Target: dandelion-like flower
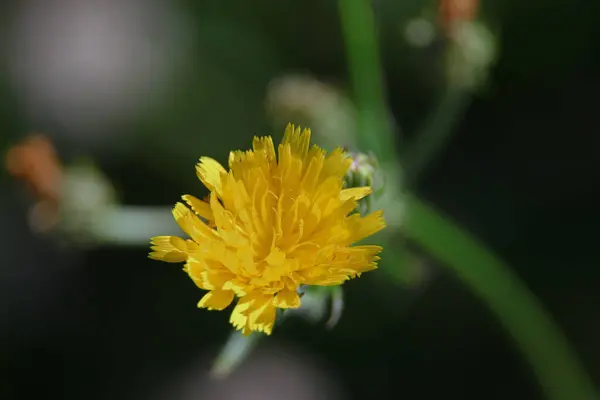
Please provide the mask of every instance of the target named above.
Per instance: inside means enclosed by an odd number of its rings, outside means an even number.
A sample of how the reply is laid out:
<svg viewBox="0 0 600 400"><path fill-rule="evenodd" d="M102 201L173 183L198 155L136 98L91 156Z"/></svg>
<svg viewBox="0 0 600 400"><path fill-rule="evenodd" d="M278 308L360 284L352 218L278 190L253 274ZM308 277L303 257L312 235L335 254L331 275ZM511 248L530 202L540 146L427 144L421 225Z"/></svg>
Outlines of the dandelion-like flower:
<svg viewBox="0 0 600 400"><path fill-rule="evenodd" d="M336 149L328 155L316 145L310 146L310 129L301 130L289 124L279 147L277 158L271 137L254 137L253 150L230 152L228 171L212 158L202 157L196 167L198 177L211 192L206 201L186 194L182 199L188 204L177 203L173 210L175 220L190 239L168 236L153 237L150 258L167 262L185 262L184 270L198 287L208 291L197 305L212 310L223 310L238 298L229 321L247 336L254 330L270 334L276 318L276 309L298 308L301 304L299 289L302 285L332 286L340 284L363 273L377 268L378 254L383 248L372 245L351 245L385 228L382 212L378 211L364 217L355 212L357 201L371 193L371 187L344 188L344 178L352 162L343 149Z"/></svg>

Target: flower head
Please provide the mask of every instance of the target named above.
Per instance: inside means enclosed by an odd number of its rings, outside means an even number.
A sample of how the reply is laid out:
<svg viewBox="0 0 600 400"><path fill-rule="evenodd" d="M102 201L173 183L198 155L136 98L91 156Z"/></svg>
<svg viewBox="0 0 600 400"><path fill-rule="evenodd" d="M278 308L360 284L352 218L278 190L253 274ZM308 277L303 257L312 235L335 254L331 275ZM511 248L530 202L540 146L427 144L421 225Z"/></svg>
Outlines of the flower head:
<svg viewBox="0 0 600 400"><path fill-rule="evenodd" d="M381 247L369 245L351 246L352 244L381 230L385 225L381 210L364 217L354 212L358 200L372 193L370 187L344 188L344 178L353 161L339 148L328 154L316 145L310 146L311 132L288 124L277 155L271 137L254 138L252 150L230 152L228 171L212 158L202 157L196 168L198 177L210 191L210 197L204 201L190 195L182 196L187 205L178 202L173 210L175 220L190 239L168 236L153 237L151 258L168 262L185 262L184 269L199 288L208 290L197 306L222 311L238 298L229 321L246 335L256 330L270 335L275 321L276 309L297 308L302 304L297 290L302 285L336 286L365 272L377 268Z"/></svg>

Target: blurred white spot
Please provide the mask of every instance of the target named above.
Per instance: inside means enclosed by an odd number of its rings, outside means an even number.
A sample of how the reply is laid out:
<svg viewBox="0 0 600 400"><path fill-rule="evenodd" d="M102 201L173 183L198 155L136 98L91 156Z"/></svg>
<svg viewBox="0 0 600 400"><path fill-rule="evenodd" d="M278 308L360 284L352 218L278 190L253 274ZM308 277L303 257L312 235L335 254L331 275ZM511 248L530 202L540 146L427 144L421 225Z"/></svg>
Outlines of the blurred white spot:
<svg viewBox="0 0 600 400"><path fill-rule="evenodd" d="M140 112L158 99L178 56L183 51L184 21L168 1L134 0L30 0L20 2L8 35L9 45L8 63L11 77L17 93L34 123L59 125L66 133L77 135L118 134L116 129L138 117Z"/></svg>
<svg viewBox="0 0 600 400"><path fill-rule="evenodd" d="M420 48L429 46L435 38L435 29L432 23L425 19L421 18L417 18L409 21L405 28L405 38L409 44L415 47L420 47Z"/></svg>
<svg viewBox="0 0 600 400"><path fill-rule="evenodd" d="M497 44L495 35L489 29L485 24L478 21L472 22L464 22L456 26L453 38L453 45L449 50L449 54L447 67L450 79L457 85L472 89L486 81L490 67L496 61L497 51Z"/></svg>
<svg viewBox="0 0 600 400"><path fill-rule="evenodd" d="M326 147L346 146L351 148L355 147L356 137L356 128L355 124L356 112L354 105L350 99L337 88L306 75L288 75L272 80L267 88L266 107L270 115L277 124L284 125L291 121L300 124L311 126L316 141Z"/></svg>

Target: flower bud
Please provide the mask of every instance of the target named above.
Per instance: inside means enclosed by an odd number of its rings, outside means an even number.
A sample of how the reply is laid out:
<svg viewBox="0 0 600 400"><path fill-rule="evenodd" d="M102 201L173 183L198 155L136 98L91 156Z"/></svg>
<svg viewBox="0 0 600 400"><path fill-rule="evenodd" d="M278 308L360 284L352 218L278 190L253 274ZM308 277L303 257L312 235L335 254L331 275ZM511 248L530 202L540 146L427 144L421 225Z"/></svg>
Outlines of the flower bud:
<svg viewBox="0 0 600 400"><path fill-rule="evenodd" d="M347 154L353 161L345 177L345 188L369 186L374 190L372 194L358 201L357 211L364 215L372 210L373 200L375 200L383 193L384 187L384 182L383 175L380 170L378 161L374 154L370 153L368 154L350 151Z"/></svg>

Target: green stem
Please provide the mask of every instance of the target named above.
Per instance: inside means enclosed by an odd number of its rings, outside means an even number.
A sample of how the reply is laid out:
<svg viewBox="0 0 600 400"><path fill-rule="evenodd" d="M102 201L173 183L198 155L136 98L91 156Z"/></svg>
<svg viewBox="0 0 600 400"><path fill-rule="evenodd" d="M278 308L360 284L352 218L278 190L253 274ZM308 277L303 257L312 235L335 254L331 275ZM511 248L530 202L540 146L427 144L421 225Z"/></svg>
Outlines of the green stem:
<svg viewBox="0 0 600 400"><path fill-rule="evenodd" d="M369 2L365 0L339 0L339 9L349 64L349 71L352 83L352 87L358 112L358 148L368 148L379 156L382 161L389 161L395 157L395 143L390 123L390 117L385 102L382 73L379 55L379 48L376 38L375 24L373 12Z"/></svg>
<svg viewBox="0 0 600 400"><path fill-rule="evenodd" d="M453 272L481 298L499 318L533 368L542 387L549 398L558 400L593 399L597 398L593 384L571 349L567 340L540 302L511 270L508 266L494 256L492 252L463 230L414 197L407 197L407 220L406 235L454 271Z"/></svg>
<svg viewBox="0 0 600 400"><path fill-rule="evenodd" d="M335 286L331 288L331 309L330 316L326 324L327 329L332 329L336 326L340 319L343 311L344 306L343 291L341 286Z"/></svg>
<svg viewBox="0 0 600 400"><path fill-rule="evenodd" d="M228 340L224 347L220 352L212 367L210 374L213 379L222 379L226 378L243 362L258 343L258 340L265 336L261 333L254 333L248 336L244 336L240 331L232 331Z"/></svg>
<svg viewBox="0 0 600 400"><path fill-rule="evenodd" d="M425 125L403 153L402 157L404 168L404 172L403 176L405 185L410 186L417 180L422 172L445 145L453 132L455 127L461 116L463 116L471 100L471 95L467 90L455 86L451 83L442 96L436 107L426 121Z"/></svg>

